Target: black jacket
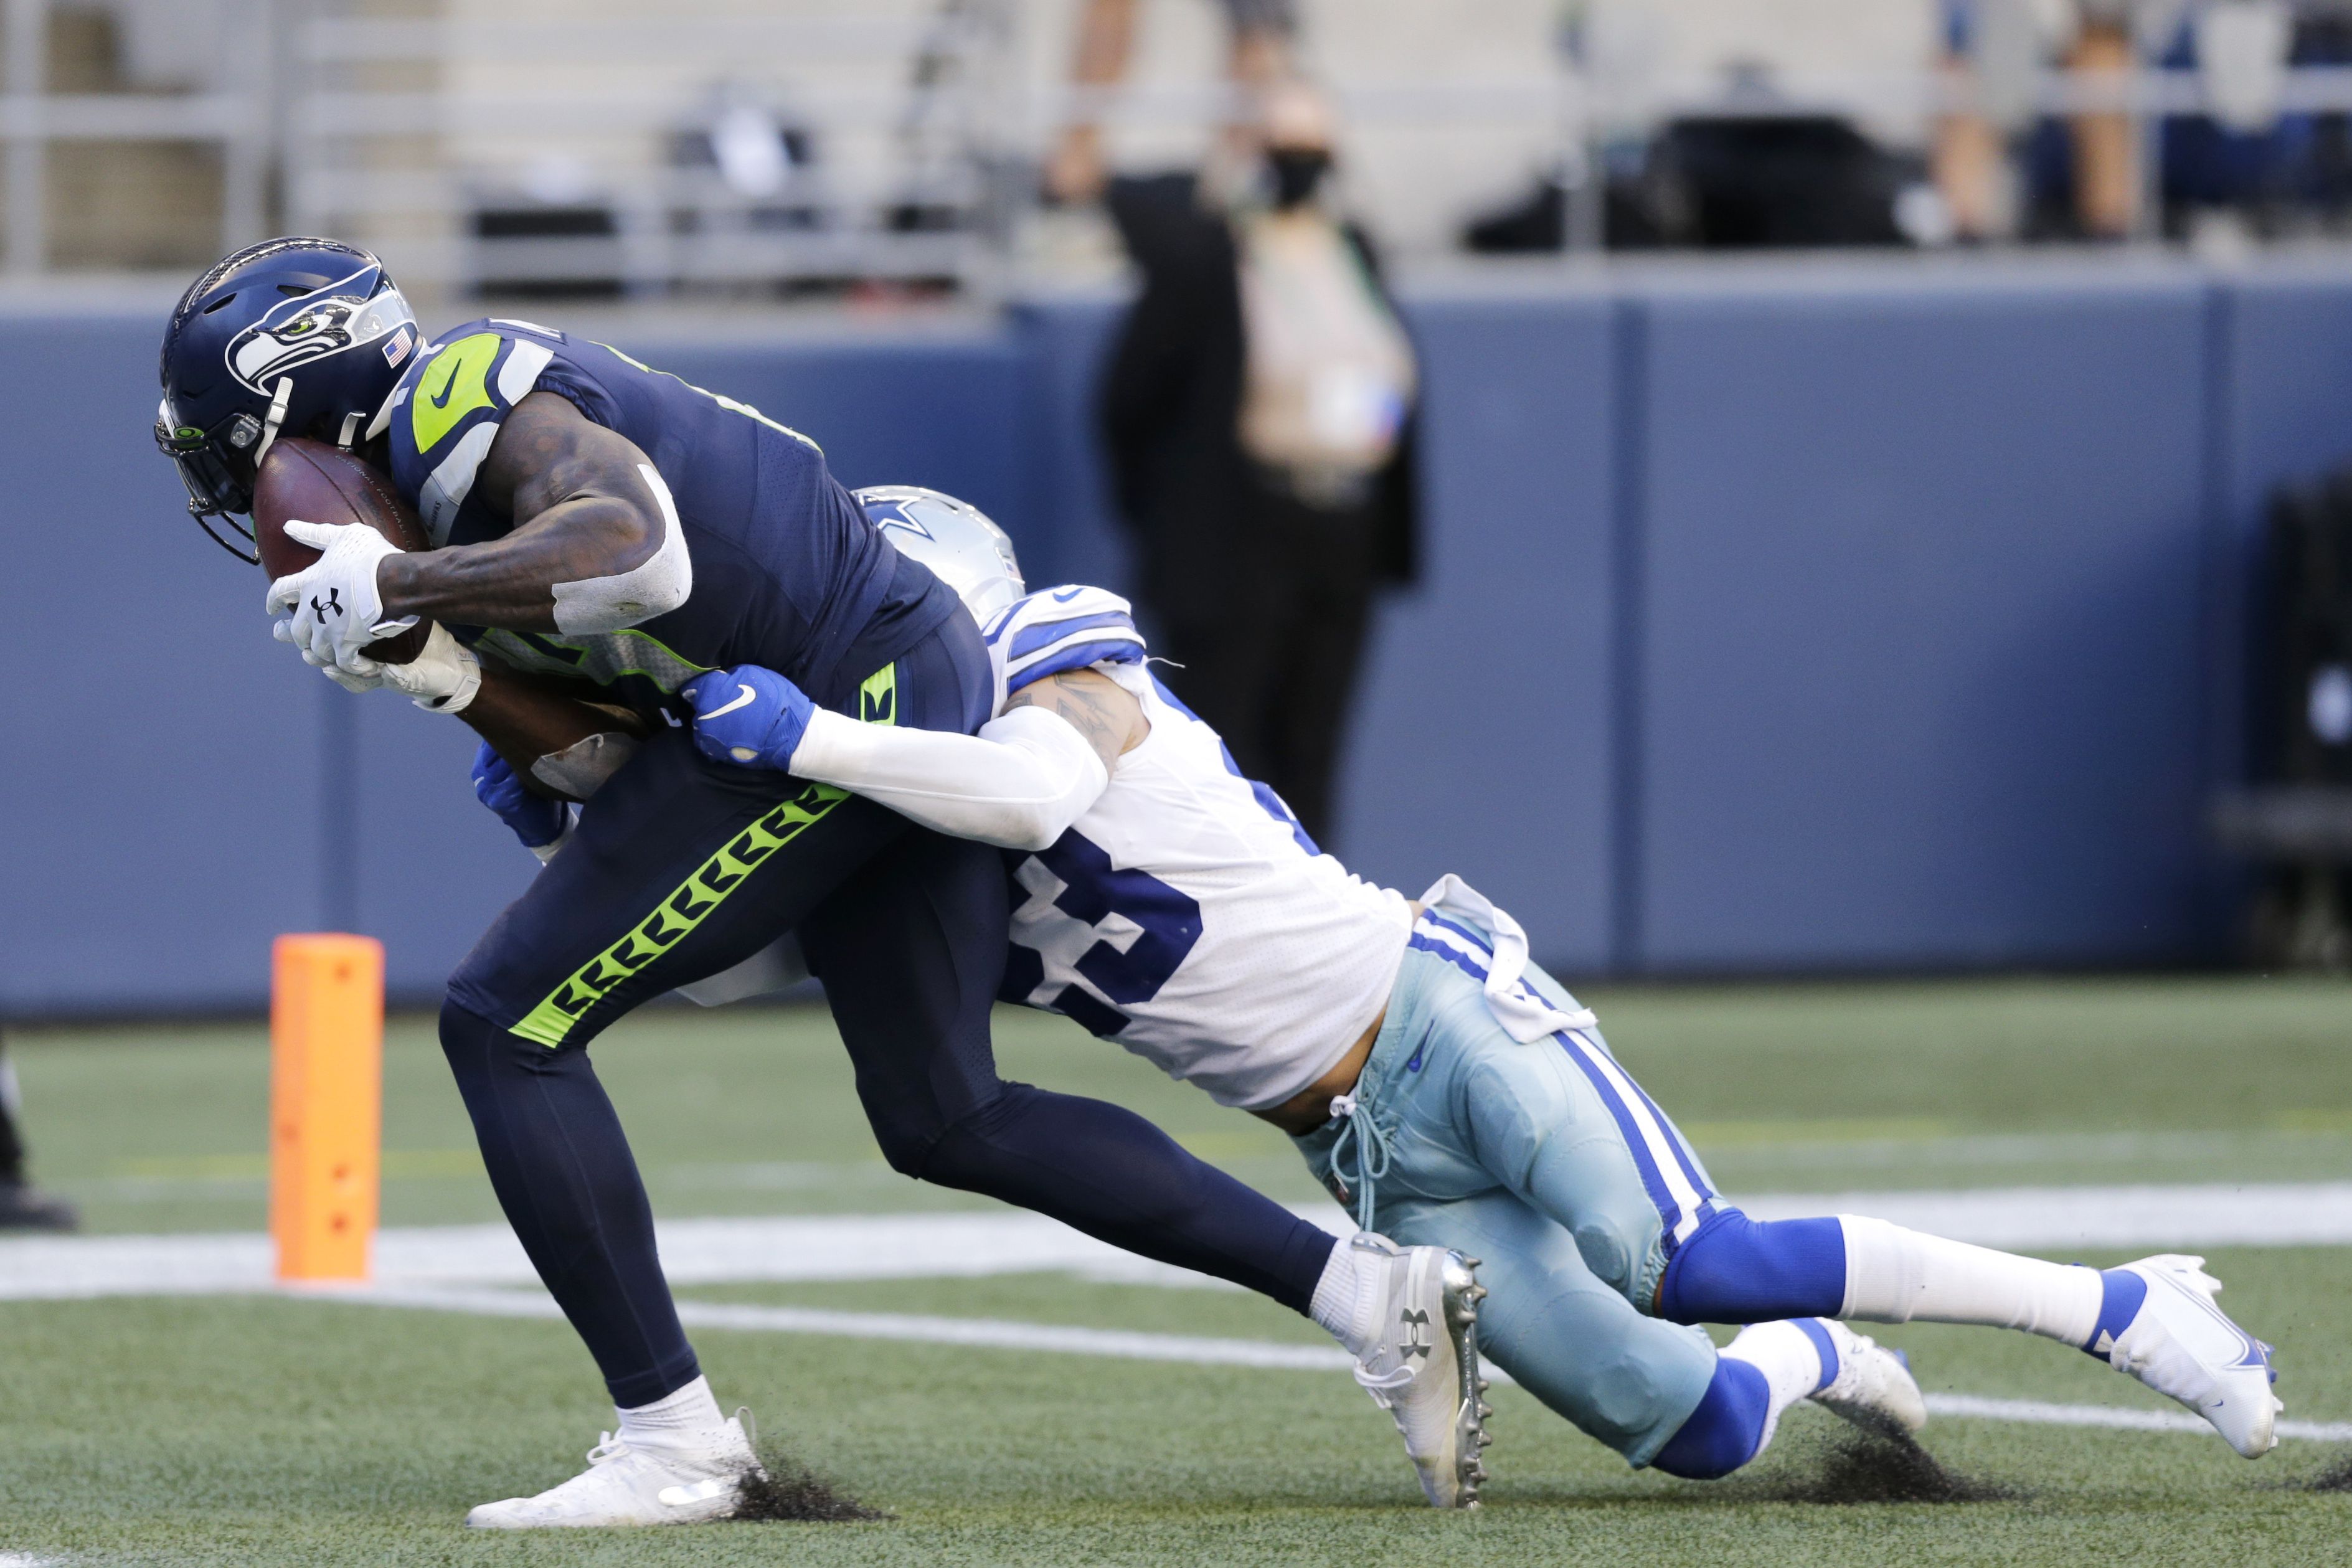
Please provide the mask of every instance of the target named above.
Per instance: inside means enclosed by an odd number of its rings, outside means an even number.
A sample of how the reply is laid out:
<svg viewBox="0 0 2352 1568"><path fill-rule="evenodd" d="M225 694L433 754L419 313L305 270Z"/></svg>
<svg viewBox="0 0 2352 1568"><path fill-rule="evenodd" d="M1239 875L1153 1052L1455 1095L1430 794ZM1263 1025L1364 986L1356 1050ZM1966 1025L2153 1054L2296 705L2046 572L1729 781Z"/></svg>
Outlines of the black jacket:
<svg viewBox="0 0 2352 1568"><path fill-rule="evenodd" d="M1129 254L1145 273L1144 289L1122 330L1101 384L1100 415L1118 502L1142 547L1146 593L1160 613L1181 619L1212 614L1223 596L1220 584L1258 491L1237 432L1245 366L1236 242L1225 220L1198 205L1193 175L1179 174L1113 181L1106 200ZM1393 584L1411 582L1417 569L1418 512L1413 457L1417 419L1409 412L1394 457L1378 477L1369 538L1375 578ZM1351 224L1345 232L1379 287L1378 261L1365 236Z"/></svg>

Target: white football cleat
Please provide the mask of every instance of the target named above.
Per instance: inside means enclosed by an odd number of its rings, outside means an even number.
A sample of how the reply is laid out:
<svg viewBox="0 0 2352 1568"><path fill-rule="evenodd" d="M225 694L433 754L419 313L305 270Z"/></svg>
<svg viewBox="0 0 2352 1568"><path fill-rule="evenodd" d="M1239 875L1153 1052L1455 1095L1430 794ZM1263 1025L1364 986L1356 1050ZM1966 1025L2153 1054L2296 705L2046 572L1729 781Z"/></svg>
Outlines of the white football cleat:
<svg viewBox="0 0 2352 1568"><path fill-rule="evenodd" d="M1355 1368L1355 1378L1394 1419L1430 1504L1439 1508L1477 1509L1479 1484L1486 1479L1481 1455L1489 1441L1482 1422L1491 1413L1481 1398L1487 1385L1481 1374L1475 1329L1478 1303L1487 1292L1475 1279L1475 1261L1446 1248L1426 1246L1402 1248L1375 1233L1359 1232L1346 1244L1359 1250L1358 1267L1377 1263L1383 1268L1381 1340Z"/></svg>
<svg viewBox="0 0 2352 1568"><path fill-rule="evenodd" d="M2160 1255L2121 1266L2147 1284L2144 1302L2119 1335L2103 1334L2089 1349L2153 1389L2181 1403L2211 1424L2236 1452L2248 1458L2259 1458L2276 1445L2275 1418L2284 1405L2271 1390L2276 1375L2270 1363L2271 1347L2249 1335L2220 1310L2212 1300L2221 1283L2202 1270L2202 1257Z"/></svg>
<svg viewBox="0 0 2352 1568"><path fill-rule="evenodd" d="M1924 1427L1927 1415L1924 1397L1902 1352L1885 1348L1834 1320L1814 1320L1829 1337L1838 1355L1838 1372L1832 1381L1808 1397L1834 1414L1866 1431L1884 1432L1891 1428L1914 1435Z"/></svg>
<svg viewBox="0 0 2352 1568"><path fill-rule="evenodd" d="M677 1445L633 1444L609 1432L587 1456L590 1468L541 1494L479 1505L467 1513L467 1526L486 1529L602 1528L689 1523L729 1518L736 1510L742 1481L762 1473L740 1414L698 1442Z"/></svg>

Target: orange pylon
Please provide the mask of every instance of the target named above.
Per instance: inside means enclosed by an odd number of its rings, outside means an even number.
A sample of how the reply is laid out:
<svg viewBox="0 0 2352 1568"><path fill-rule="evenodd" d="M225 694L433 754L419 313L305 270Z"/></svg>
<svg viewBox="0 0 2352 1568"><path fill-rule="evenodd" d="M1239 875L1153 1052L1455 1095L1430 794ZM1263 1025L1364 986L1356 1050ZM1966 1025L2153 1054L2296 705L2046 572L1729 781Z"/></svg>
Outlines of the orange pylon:
<svg viewBox="0 0 2352 1568"><path fill-rule="evenodd" d="M379 1213L383 955L379 941L344 934L289 934L277 938L273 951L270 1220L280 1281L364 1281L370 1275L371 1247Z"/></svg>

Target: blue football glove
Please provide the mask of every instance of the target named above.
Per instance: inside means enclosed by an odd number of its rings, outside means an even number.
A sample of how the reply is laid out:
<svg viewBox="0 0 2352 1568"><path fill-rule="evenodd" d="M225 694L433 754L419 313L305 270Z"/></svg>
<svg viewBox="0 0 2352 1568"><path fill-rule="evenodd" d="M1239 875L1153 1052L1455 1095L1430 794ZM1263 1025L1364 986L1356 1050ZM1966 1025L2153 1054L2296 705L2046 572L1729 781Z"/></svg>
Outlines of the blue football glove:
<svg viewBox="0 0 2352 1568"><path fill-rule="evenodd" d="M535 795L525 788L509 765L488 742L479 743L470 773L478 798L514 832L524 846L537 851L557 843L570 826L570 808L566 803Z"/></svg>
<svg viewBox="0 0 2352 1568"><path fill-rule="evenodd" d="M714 761L786 771L816 709L812 700L788 679L764 668L747 664L706 674L680 693L695 703L694 741L699 752Z"/></svg>

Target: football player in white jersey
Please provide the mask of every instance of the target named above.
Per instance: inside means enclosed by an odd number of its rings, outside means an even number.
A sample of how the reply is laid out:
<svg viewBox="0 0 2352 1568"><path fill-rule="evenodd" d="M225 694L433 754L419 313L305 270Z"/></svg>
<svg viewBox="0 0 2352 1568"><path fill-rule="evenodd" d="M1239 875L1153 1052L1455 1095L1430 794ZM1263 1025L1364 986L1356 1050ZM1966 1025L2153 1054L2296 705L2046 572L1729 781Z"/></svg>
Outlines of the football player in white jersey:
<svg viewBox="0 0 2352 1568"><path fill-rule="evenodd" d="M818 710L780 676L751 666L714 672L689 690L705 753L863 793L933 828L1006 847L1017 888L1007 998L1059 1012L1291 1133L1317 1174L1370 1231L1482 1257L1481 1349L1549 1406L1639 1466L1704 1479L1730 1473L1761 1452L1788 1405L1809 1397L1863 1425L1917 1429L1927 1412L1905 1363L1840 1321L1948 1321L2023 1330L2076 1346L2198 1412L2248 1458L2275 1444L2270 1351L2219 1311L2201 1259L2164 1255L2105 1271L2016 1257L1853 1215L1758 1223L1721 1199L1688 1142L1614 1059L1590 1013L1535 964L1517 922L1451 876L1414 900L1360 880L1314 847L1274 794L1239 776L1219 739L1153 678L1124 600L1085 586L1025 595L1003 536L971 509L940 497L896 543L956 586L981 622L996 668L999 717L971 736L868 726ZM1696 1323L1749 1324L1719 1355Z"/></svg>

